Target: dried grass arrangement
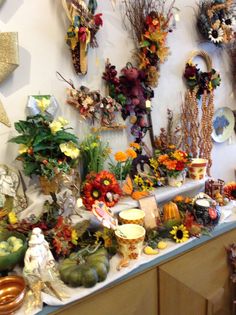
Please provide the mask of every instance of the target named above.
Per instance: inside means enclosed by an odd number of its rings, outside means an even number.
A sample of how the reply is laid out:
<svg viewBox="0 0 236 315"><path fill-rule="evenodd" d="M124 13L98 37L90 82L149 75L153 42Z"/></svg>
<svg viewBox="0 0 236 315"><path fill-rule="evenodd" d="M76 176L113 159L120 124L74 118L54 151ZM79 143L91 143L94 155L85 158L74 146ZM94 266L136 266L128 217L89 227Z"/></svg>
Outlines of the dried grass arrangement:
<svg viewBox="0 0 236 315"><path fill-rule="evenodd" d="M160 149L165 151L167 149L172 146L179 150L182 144L182 140L181 125L175 125L174 116L173 110L167 109L167 126L166 128L162 128L161 127L159 136L155 136L155 149Z"/></svg>

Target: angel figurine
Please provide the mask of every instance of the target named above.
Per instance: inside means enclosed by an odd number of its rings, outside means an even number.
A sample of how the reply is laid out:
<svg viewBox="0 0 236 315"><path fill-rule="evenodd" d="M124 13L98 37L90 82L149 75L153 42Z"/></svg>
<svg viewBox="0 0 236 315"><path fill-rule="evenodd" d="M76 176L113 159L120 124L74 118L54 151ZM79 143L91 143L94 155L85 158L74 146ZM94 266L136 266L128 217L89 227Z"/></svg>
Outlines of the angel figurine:
<svg viewBox="0 0 236 315"><path fill-rule="evenodd" d="M40 279L47 278L44 280L49 280L48 278L51 278L51 280L57 275L56 268L55 260L49 248L49 244L45 239L40 228L34 228L31 236L29 242L29 247L26 252L24 260L24 268L23 272L27 278L31 276L42 278Z"/></svg>

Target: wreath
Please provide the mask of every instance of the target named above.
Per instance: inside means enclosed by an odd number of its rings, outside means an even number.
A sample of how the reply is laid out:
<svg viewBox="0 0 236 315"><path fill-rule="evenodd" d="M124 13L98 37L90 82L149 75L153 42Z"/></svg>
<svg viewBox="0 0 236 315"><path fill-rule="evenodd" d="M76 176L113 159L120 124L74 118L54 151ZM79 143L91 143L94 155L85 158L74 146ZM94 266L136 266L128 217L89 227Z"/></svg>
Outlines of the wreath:
<svg viewBox="0 0 236 315"><path fill-rule="evenodd" d="M223 45L228 44L234 40L234 31L233 27L235 23L235 19L234 6L233 0L205 0L200 2L199 9L197 17L197 26L199 31L205 39L213 43L218 46L222 46Z"/></svg>
<svg viewBox="0 0 236 315"><path fill-rule="evenodd" d="M187 87L191 90L197 89L197 98L199 99L204 93L205 90L208 94L218 87L220 85L221 79L220 74L213 68L212 67L212 62L210 57L203 51L198 51L192 53L190 58L186 64L185 68L184 77L186 81ZM203 58L206 62L207 66L207 70L206 72L202 71L198 68L198 65L193 63L193 58L197 56L199 56Z"/></svg>

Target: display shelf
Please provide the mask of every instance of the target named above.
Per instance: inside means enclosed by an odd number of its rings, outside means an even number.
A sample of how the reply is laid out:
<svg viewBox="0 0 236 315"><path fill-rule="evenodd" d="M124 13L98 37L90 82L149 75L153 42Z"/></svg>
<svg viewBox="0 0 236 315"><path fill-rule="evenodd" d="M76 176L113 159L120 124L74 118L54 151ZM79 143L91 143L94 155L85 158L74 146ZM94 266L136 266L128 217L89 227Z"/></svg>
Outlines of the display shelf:
<svg viewBox="0 0 236 315"><path fill-rule="evenodd" d="M205 179L198 181L190 179L186 179L185 183L181 186L179 187L171 187L169 186L156 188L154 191L152 191L150 195L154 195L158 204L165 203L163 202L168 201L175 197L176 195L189 193L187 195L192 196L198 193L204 189L206 179ZM130 208L135 208L139 206L139 205L138 201L134 200L130 197L125 197L120 200L118 204L112 208L113 213L118 213L119 211L124 210Z"/></svg>

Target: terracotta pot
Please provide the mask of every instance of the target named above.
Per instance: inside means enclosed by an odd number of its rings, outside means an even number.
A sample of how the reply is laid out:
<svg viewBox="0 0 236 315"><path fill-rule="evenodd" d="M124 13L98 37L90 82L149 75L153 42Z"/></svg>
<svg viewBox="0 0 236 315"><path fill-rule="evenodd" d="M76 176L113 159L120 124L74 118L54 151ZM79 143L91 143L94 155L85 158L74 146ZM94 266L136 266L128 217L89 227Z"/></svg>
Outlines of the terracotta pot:
<svg viewBox="0 0 236 315"><path fill-rule="evenodd" d="M189 177L192 179L196 180L200 180L204 178L205 178L206 174L207 167L208 161L207 159L197 158L193 158L191 163L189 167Z"/></svg>
<svg viewBox="0 0 236 315"><path fill-rule="evenodd" d="M49 195L51 193L57 193L59 191L60 185L60 176L56 175L58 176L56 176L50 180L48 178L43 176L39 177L39 180L42 191L45 195Z"/></svg>

